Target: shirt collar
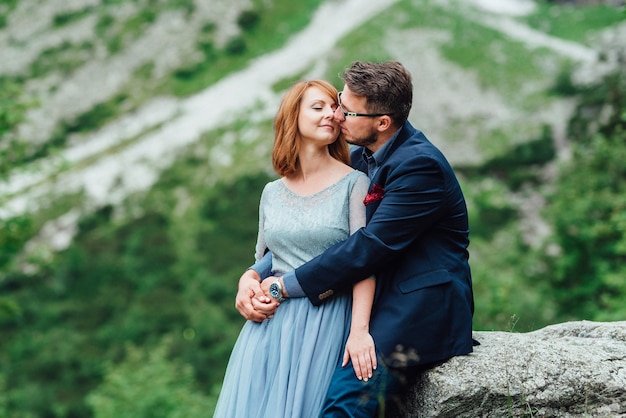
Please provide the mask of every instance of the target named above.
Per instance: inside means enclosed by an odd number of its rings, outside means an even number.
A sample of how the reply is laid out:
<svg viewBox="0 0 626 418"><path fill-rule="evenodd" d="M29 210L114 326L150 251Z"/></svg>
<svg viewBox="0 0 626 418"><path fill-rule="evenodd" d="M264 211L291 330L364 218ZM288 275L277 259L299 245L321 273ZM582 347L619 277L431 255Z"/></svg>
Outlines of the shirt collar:
<svg viewBox="0 0 626 418"><path fill-rule="evenodd" d="M388 152L392 147L392 143L396 140L402 128L400 128L394 133L388 141L375 152L373 153L365 147L363 147L363 152L362 156L364 160L368 163L368 166L372 166L377 167L385 158ZM370 175L371 178L371 172Z"/></svg>

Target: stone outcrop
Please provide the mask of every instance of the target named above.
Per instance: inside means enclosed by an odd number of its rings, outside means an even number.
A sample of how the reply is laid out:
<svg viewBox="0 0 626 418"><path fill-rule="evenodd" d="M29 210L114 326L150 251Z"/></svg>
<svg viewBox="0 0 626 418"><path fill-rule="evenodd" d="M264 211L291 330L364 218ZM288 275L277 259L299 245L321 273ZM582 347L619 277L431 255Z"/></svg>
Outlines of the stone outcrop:
<svg viewBox="0 0 626 418"><path fill-rule="evenodd" d="M423 374L412 389L407 400L402 403L406 406L405 417L626 417L626 322L596 322L582 321L552 325L536 331L525 333L495 332L474 332L474 338L481 341L472 354L455 358Z"/></svg>

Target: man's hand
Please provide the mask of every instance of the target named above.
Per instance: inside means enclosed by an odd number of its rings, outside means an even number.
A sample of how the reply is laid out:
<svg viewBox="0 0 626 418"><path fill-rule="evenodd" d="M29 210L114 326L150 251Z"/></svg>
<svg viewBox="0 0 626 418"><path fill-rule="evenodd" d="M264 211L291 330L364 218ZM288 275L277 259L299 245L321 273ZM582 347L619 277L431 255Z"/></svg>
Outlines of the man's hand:
<svg viewBox="0 0 626 418"><path fill-rule="evenodd" d="M245 319L257 322L261 322L269 317L273 316L275 310L278 305L277 301L265 295L261 287L260 278L256 271L249 269L240 277L235 305L236 308Z"/></svg>
<svg viewBox="0 0 626 418"><path fill-rule="evenodd" d="M277 300L270 296L269 289L271 285L276 279L280 280L283 291L283 297L287 298L288 296L284 288L284 285L281 278L274 276L269 276L263 280L260 284L261 289L264 295L264 298L253 298L252 303L255 310L259 312L264 313L269 318L273 317L275 311L280 304Z"/></svg>
<svg viewBox="0 0 626 418"><path fill-rule="evenodd" d="M275 276L270 276L263 280L263 281L260 285L263 292L267 297L271 298L270 296L269 289L272 283L277 279L281 282L280 283L282 289L283 297L288 298L289 296L286 291L285 288L284 282L283 282L282 278ZM272 300L274 300L273 297Z"/></svg>

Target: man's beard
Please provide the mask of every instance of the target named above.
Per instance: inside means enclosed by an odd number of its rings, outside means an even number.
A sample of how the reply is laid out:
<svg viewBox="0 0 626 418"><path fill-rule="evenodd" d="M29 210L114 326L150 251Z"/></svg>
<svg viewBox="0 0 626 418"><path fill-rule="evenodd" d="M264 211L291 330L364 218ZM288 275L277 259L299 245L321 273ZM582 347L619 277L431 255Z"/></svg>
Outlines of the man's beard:
<svg viewBox="0 0 626 418"><path fill-rule="evenodd" d="M377 137L376 133L371 133L370 135L363 138L358 138L346 139L346 140L349 144L354 145L366 147L373 144L377 142Z"/></svg>

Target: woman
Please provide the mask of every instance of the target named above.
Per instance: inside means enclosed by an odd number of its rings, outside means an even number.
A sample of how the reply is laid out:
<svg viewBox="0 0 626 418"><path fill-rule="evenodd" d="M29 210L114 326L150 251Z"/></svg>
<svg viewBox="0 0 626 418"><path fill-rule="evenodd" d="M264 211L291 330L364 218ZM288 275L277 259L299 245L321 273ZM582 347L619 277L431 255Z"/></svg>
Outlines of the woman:
<svg viewBox="0 0 626 418"><path fill-rule="evenodd" d="M365 209L363 202L369 183L367 176L349 166L349 152L334 114L337 107L337 90L324 80L296 83L285 95L274 122L275 138L272 160L274 169L282 177L266 185L261 195L258 237L255 256L258 261L267 250L271 250L273 271L276 276L290 271L319 254L325 249L347 237L365 224ZM239 418L315 417L319 415L333 371L339 360L345 365L351 359L357 378L367 380L376 364L374 343L369 333L369 320L374 290L374 279L366 279L354 286L353 295L337 295L320 307L315 307L305 298L288 299L281 303L274 316L261 322L246 321L231 355L214 417Z"/></svg>

